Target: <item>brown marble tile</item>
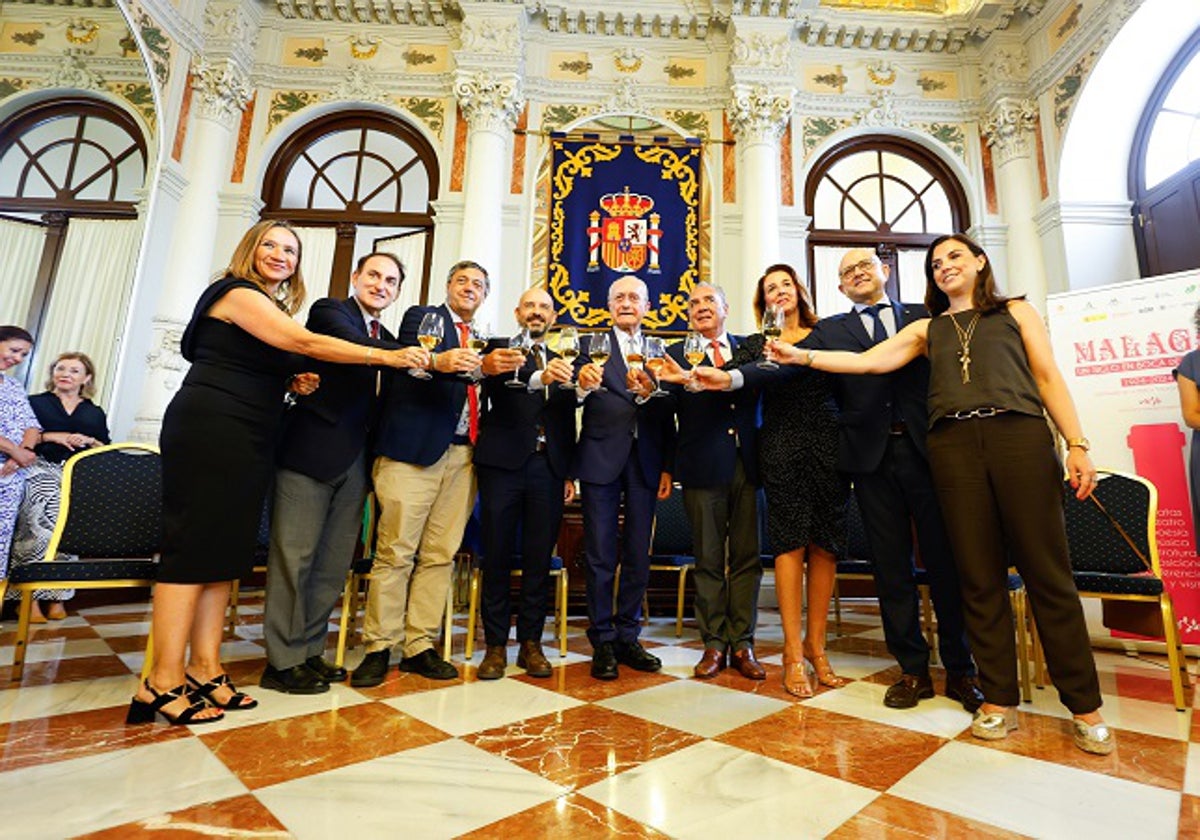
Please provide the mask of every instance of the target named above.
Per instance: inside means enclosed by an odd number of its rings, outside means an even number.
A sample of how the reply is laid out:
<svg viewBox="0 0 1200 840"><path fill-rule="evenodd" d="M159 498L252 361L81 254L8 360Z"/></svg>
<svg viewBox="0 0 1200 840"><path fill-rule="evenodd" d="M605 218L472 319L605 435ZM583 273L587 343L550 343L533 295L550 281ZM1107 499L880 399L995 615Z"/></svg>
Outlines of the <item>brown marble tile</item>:
<svg viewBox="0 0 1200 840"><path fill-rule="evenodd" d="M254 789L346 766L404 750L445 740L448 736L435 728L382 704L370 703L331 711L305 715L219 732L200 734L201 740L247 787Z"/></svg>
<svg viewBox="0 0 1200 840"><path fill-rule="evenodd" d="M562 693L586 702L594 702L672 681L677 678L659 673L645 673L619 666L619 678L611 681L596 680L590 676L590 661L576 663L555 668L552 676L548 679L518 678L541 688Z"/></svg>
<svg viewBox="0 0 1200 840"><path fill-rule="evenodd" d="M994 826L884 794L879 797L829 835L830 840L922 840L979 840L984 837L993 840L1017 840L1024 836Z"/></svg>
<svg viewBox="0 0 1200 840"><path fill-rule="evenodd" d="M1173 704L1174 698L1169 671L1164 668L1161 674L1129 669L1119 668L1111 671L1099 670L1100 687L1103 693L1134 699ZM1191 702L1193 689L1185 678L1184 688L1185 702Z"/></svg>
<svg viewBox="0 0 1200 840"><path fill-rule="evenodd" d="M151 604L130 604L128 612L98 614L92 613L85 613L81 614L90 625L124 624L149 621L151 617Z"/></svg>
<svg viewBox="0 0 1200 840"><path fill-rule="evenodd" d="M1193 838L1200 837L1200 797L1186 794L1182 795L1177 837L1182 838Z"/></svg>
<svg viewBox="0 0 1200 840"><path fill-rule="evenodd" d="M537 774L556 784L577 789L702 741L698 736L590 704L517 722L509 725L464 736L464 740Z"/></svg>
<svg viewBox="0 0 1200 840"><path fill-rule="evenodd" d="M467 680L463 678L464 671L470 671L473 677L474 668L457 663L453 663L461 676L455 680L431 680L416 674L400 672L394 662L390 667L383 683L375 687L354 689L365 695L377 699L385 699L409 694L446 688L461 684Z"/></svg>
<svg viewBox="0 0 1200 840"><path fill-rule="evenodd" d="M50 717L30 719L0 725L0 772L130 748L190 736L190 731L185 727L153 726L125 726L126 705Z"/></svg>
<svg viewBox="0 0 1200 840"><path fill-rule="evenodd" d="M829 639L826 644L827 650L882 658L891 660L891 654L887 651L886 643L882 640L848 635Z"/></svg>
<svg viewBox="0 0 1200 840"><path fill-rule="evenodd" d="M711 684L788 702L799 702L800 699L789 693L783 688L782 679L783 671L782 666L768 663L762 663L767 675L765 680L748 680L733 668L727 668L710 680L703 681ZM809 677L817 695L829 691L838 690L818 685L814 677L810 672Z"/></svg>
<svg viewBox="0 0 1200 840"><path fill-rule="evenodd" d="M31 625L28 643L32 644L40 642L82 640L99 638L100 634L89 626L66 626L61 622L49 622L45 624ZM16 620L4 622L4 632L0 632L0 647L11 647L15 645L16 637Z"/></svg>
<svg viewBox="0 0 1200 840"><path fill-rule="evenodd" d="M114 655L110 656L82 657L31 663L27 662L19 685L12 683L12 666L0 667L0 684L10 689L95 679L103 677L129 675L130 671L123 661Z"/></svg>
<svg viewBox="0 0 1200 840"><path fill-rule="evenodd" d="M569 794L557 799L519 813L461 836L473 840L510 840L515 837L568 837L574 840L607 840L611 838L656 840L668 836L579 794Z"/></svg>
<svg viewBox="0 0 1200 840"><path fill-rule="evenodd" d="M1117 730L1117 749L1107 757L1085 753L1073 745L1069 720L1028 713L1019 713L1019 729L1004 739L990 742L974 738L968 729L958 736L957 740L1106 775L1178 791L1182 789L1187 757L1187 742L1126 730Z"/></svg>
<svg viewBox="0 0 1200 840"><path fill-rule="evenodd" d="M118 654L127 653L141 653L145 651L148 638L147 634L131 636L111 637L106 639L107 644L113 652Z"/></svg>
<svg viewBox="0 0 1200 840"><path fill-rule="evenodd" d="M156 838L175 840L209 840L220 837L285 838L291 836L280 821L260 802L251 794L199 805L176 812L164 814L80 836L89 840L150 840Z"/></svg>
<svg viewBox="0 0 1200 840"><path fill-rule="evenodd" d="M724 743L859 785L883 791L910 772L947 742L942 738L876 723L798 704L722 735L717 740Z"/></svg>

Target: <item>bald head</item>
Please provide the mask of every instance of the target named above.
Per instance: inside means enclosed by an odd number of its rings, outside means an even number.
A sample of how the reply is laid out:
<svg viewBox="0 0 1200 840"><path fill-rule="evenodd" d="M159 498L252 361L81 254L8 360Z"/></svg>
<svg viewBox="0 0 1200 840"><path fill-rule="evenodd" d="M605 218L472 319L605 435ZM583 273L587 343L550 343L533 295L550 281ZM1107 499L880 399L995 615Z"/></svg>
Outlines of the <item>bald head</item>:
<svg viewBox="0 0 1200 840"><path fill-rule="evenodd" d="M889 268L881 262L873 250L864 248L847 251L839 263L839 288L846 297L856 304L874 304L883 298L885 282L889 274Z"/></svg>
<svg viewBox="0 0 1200 840"><path fill-rule="evenodd" d="M540 339L554 322L556 317L556 313L553 300L546 290L537 286L526 290L521 296L515 310L515 314L518 324L526 329L532 338Z"/></svg>

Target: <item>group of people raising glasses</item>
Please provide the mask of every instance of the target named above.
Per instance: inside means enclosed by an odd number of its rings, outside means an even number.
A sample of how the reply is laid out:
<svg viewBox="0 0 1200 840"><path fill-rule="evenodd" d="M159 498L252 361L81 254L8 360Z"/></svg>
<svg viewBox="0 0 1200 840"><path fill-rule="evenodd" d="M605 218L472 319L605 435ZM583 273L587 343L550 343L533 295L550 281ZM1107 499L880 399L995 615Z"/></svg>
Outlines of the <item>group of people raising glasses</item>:
<svg viewBox="0 0 1200 840"><path fill-rule="evenodd" d="M819 322L793 269L774 265L759 279L755 309L783 311L779 329L739 339L723 330L729 307L720 288L700 283L691 291L690 316L703 344L673 345L657 374L669 394L659 399L643 365L641 325L650 305L645 283L621 277L609 289L609 354L595 353L597 337L564 355L544 342L556 313L544 290L527 290L514 313L523 342L477 342L472 317L490 290L486 269L468 260L451 267L443 306L410 308L396 339L370 323L398 292L404 269L390 254L360 259L345 308L354 329L305 330L291 318L303 299L299 237L284 223L263 221L244 236L225 276L204 291L182 343L192 368L163 420L166 542L154 602L155 663L131 705L130 721L204 722L257 703L230 683L218 659L228 584L248 569L275 462L287 388L299 393L302 407L343 372L354 371L364 412L354 414L355 445L323 475L311 475L314 504L328 511L298 549L271 543L272 555L298 551L291 579L267 590L268 624L274 597L285 606L274 635L292 640L290 657L278 656L269 631L266 689L309 694L347 677L359 688L382 683L394 649L402 650L398 669L433 679L453 679L459 672L432 649L453 553L480 486L483 490L486 653L477 676L497 679L507 671L508 572L526 565L518 615L518 666L539 677L551 672L540 647L548 559L562 501L578 486L582 496L593 678L616 679L620 666L652 672L662 665L638 640L655 502L680 482L694 537L697 621L706 647L694 675L705 679L730 666L752 680L766 677L752 649L761 569L754 498L762 484L784 633L783 686L798 697L845 684L825 656L826 614L845 534L845 504L853 484L875 559L885 638L903 673L883 698L887 706L907 709L935 693L917 614L911 543L913 523L933 590L947 679L943 691L975 714L970 731L979 738L1001 739L1018 726L1015 645L1007 589L1008 564L1016 562L1044 637L1051 676L1072 715L1075 744L1088 752L1111 752L1115 737L1099 716L1100 694L1082 610L1070 577L1062 512L1062 469L1045 413L1067 440L1067 476L1081 498L1095 486L1096 471L1041 319L1027 302L998 294L986 253L963 235L940 237L928 251L926 308L885 300L886 269L870 251L851 251L842 262L839 284L855 310ZM336 526L332 499L351 472L359 478L351 496L361 505L369 469L381 502L379 576L368 598L366 657L350 676L322 659L330 595L312 599L314 568L350 562L328 550ZM801 633L801 576L808 577L807 627ZM290 514L276 490L273 527ZM337 424L337 405L323 410Z"/></svg>

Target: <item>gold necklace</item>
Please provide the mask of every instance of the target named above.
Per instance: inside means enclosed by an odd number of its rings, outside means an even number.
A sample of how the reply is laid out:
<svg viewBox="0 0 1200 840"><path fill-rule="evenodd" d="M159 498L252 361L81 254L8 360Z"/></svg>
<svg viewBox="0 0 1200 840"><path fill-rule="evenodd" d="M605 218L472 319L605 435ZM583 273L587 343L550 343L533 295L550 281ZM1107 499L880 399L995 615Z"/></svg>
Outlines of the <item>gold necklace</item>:
<svg viewBox="0 0 1200 840"><path fill-rule="evenodd" d="M971 362L970 351L970 344L975 330L982 314L977 311L966 328L962 328L956 318L954 313L949 313L957 335L961 348L957 356L961 366L961 378L964 385L970 383L970 366Z"/></svg>

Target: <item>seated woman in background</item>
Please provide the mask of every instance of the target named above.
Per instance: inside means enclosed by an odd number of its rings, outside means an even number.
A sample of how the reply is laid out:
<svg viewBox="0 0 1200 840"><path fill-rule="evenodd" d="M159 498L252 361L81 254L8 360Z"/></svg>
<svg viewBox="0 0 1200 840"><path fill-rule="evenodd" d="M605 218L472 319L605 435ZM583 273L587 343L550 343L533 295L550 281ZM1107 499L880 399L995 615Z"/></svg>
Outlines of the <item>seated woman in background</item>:
<svg viewBox="0 0 1200 840"><path fill-rule="evenodd" d="M37 441L40 428L23 387L17 380L4 373L23 362L33 346L33 339L29 332L17 326L0 326L0 582L6 578L10 544L24 485L25 469L33 464L36 458L33 448Z"/></svg>
<svg viewBox="0 0 1200 840"><path fill-rule="evenodd" d="M80 352L61 353L50 367L47 391L29 398L29 402L42 428L40 441L33 449L39 458L26 471L25 490L18 514L10 555L10 568L43 559L59 512L63 463L77 451L110 442L106 413L92 402L95 369L90 357ZM74 590L35 591L31 622L38 623L66 618L64 603L73 596ZM51 602L46 613L42 612L40 601ZM9 592L9 600L19 600L21 593Z"/></svg>

